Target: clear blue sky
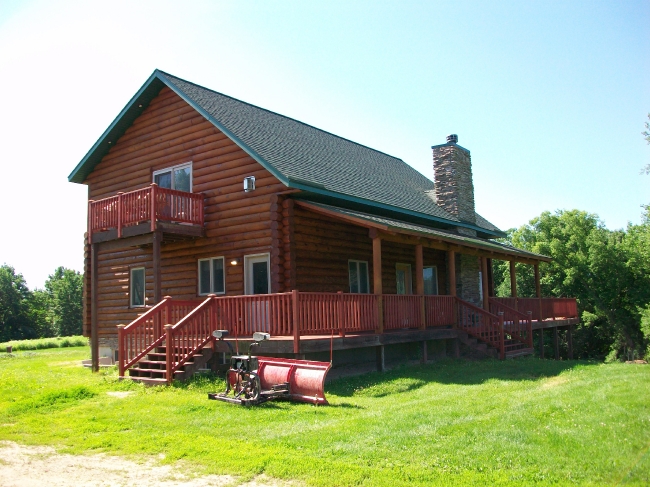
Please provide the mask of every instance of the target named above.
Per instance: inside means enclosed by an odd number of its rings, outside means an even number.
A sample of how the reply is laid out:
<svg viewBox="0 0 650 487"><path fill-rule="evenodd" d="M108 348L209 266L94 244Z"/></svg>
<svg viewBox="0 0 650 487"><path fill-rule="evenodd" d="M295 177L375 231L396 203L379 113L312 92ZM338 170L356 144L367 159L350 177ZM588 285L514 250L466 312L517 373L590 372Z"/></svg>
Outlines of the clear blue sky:
<svg viewBox="0 0 650 487"><path fill-rule="evenodd" d="M644 0L620 2L352 1L305 2L137 1L1 1L0 6L0 154L4 184L0 196L3 218L0 259L22 272L31 288L40 287L58 265L82 270L82 240L86 222L86 187L66 182L70 172L156 67L224 93L298 119L398 157L432 178L430 146L444 142L446 134L458 133L460 144L472 151L477 211L503 229L522 225L545 210L577 208L598 214L612 230L640 220L641 204L650 202L650 177L638 173L650 160L650 149L641 135L650 107L650 2Z"/></svg>

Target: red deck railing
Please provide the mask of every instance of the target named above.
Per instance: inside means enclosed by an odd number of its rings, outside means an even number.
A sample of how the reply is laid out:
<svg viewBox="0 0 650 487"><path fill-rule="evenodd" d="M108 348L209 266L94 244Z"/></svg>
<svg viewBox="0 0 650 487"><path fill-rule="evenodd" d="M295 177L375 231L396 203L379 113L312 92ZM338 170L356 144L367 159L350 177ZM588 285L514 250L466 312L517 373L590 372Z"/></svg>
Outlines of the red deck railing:
<svg viewBox="0 0 650 487"><path fill-rule="evenodd" d="M462 300L456 298L457 312L457 327L465 332L469 335L478 339L499 350L501 359L505 359L505 335L503 332L504 322L503 315L496 315Z"/></svg>
<svg viewBox="0 0 650 487"><path fill-rule="evenodd" d="M264 331L278 337L294 337L294 352L300 352L300 336L336 334L344 338L347 333L376 331L379 323L379 301L383 302L384 331L442 326L454 326L497 349L504 358L506 352L524 347L532 347L531 312L520 309L536 304L539 313L539 300L519 300L519 311L509 305L511 298L490 298L490 312L453 296L385 295L331 293L292 292L286 293L233 296L210 296L203 301L177 301L167 297L127 326L118 328L120 376L158 345L167 344L167 377L170 381L175 372L212 339L211 332L217 329L227 329L233 337L250 337L255 331ZM549 315L570 314L576 300L551 298L548 305Z"/></svg>
<svg viewBox="0 0 650 487"><path fill-rule="evenodd" d="M490 297L489 301L490 313L497 315L502 312L504 321L504 329L509 338L516 343L511 344L506 344L506 351L510 348L514 349L521 348L519 344L524 345L529 348L533 348L532 335L532 313L529 311L525 313L520 312Z"/></svg>
<svg viewBox="0 0 650 487"><path fill-rule="evenodd" d="M162 221L202 225L204 221L204 197L202 193L188 193L159 187L154 183L148 187L126 193L119 193L115 196L95 201L89 201L88 218L88 238L91 239L93 233L113 229L117 229L119 239L124 228L145 222L151 222L151 230L155 230L155 221Z"/></svg>
<svg viewBox="0 0 650 487"><path fill-rule="evenodd" d="M148 310L127 326L122 325L118 326L118 337L119 351L118 364L120 377L124 377L124 372L144 357L157 346L163 343L165 336L165 325L179 322L185 316L197 307L198 301L187 301L173 300L167 295L161 302Z"/></svg>
<svg viewBox="0 0 650 487"><path fill-rule="evenodd" d="M499 297L490 299L503 304L520 312L525 313L529 311L532 313L532 319L537 321L574 318L578 318L577 302L575 298L523 298Z"/></svg>

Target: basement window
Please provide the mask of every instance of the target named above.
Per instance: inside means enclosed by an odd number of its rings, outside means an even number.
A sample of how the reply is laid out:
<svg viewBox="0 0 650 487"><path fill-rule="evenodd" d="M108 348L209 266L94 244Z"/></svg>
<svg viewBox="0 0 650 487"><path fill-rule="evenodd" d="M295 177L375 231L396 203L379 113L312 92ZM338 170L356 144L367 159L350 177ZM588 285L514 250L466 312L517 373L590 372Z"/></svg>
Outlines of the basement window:
<svg viewBox="0 0 650 487"><path fill-rule="evenodd" d="M224 257L213 257L215 258L201 259L198 261L199 289L199 295L218 294L225 294L225 288Z"/></svg>
<svg viewBox="0 0 650 487"><path fill-rule="evenodd" d="M130 269L130 284L129 288L130 302L131 307L145 307L145 267L139 267Z"/></svg>
<svg viewBox="0 0 650 487"><path fill-rule="evenodd" d="M159 187L187 192L192 192L192 163L190 162L153 172L153 182L157 184Z"/></svg>
<svg viewBox="0 0 650 487"><path fill-rule="evenodd" d="M350 293L362 293L366 294L369 293L368 262L366 261L348 260L349 273Z"/></svg>

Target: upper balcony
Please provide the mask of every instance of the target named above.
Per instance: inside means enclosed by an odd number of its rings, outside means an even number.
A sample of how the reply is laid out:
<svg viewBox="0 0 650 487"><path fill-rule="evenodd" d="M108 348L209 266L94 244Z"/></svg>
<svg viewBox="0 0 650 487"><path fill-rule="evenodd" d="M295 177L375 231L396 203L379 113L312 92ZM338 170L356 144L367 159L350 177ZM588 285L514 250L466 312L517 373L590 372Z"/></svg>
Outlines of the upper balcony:
<svg viewBox="0 0 650 487"><path fill-rule="evenodd" d="M178 239L198 237L204 235L204 195L200 193L191 193L159 187L155 183L145 188L125 193L120 192L115 196L96 201L90 200L88 210L88 243L99 243L161 231L167 239Z"/></svg>

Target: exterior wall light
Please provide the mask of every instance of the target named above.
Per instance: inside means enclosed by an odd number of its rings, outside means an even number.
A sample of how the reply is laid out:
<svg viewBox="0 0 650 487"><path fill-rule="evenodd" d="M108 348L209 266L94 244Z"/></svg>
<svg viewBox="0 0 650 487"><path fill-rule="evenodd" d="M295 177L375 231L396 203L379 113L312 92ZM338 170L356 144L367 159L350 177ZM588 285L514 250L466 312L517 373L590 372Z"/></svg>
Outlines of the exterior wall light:
<svg viewBox="0 0 650 487"><path fill-rule="evenodd" d="M234 266L238 265L239 264L239 260L237 258L233 258L232 260L231 258L230 264Z"/></svg>

